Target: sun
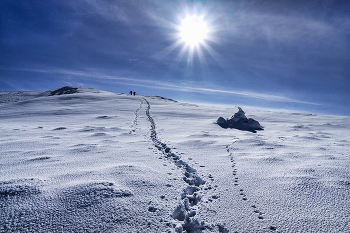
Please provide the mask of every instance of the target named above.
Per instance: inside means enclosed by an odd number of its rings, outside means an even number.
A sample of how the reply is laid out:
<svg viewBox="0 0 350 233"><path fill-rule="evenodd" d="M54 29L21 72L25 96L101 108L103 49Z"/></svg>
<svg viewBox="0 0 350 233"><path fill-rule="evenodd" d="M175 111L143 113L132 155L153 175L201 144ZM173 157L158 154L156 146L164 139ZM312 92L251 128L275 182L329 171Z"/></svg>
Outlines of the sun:
<svg viewBox="0 0 350 233"><path fill-rule="evenodd" d="M207 63L206 59L210 57L217 61L220 55L212 48L212 44L218 44L220 41L215 34L219 29L221 27L215 23L217 21L215 17L203 8L204 9L199 9L191 10L186 8L182 14L178 15L176 22L168 22L169 27L174 31L168 35L174 41L167 47L158 53L160 57L164 57L170 54L174 51L178 52L177 56L173 57L174 65L179 65L183 62L186 62L189 71L191 69L199 62L203 69Z"/></svg>
<svg viewBox="0 0 350 233"><path fill-rule="evenodd" d="M180 37L183 42L190 46L197 46L204 42L207 39L209 30L206 23L202 17L195 15L191 15L193 16L188 16L183 20L182 21L180 28Z"/></svg>

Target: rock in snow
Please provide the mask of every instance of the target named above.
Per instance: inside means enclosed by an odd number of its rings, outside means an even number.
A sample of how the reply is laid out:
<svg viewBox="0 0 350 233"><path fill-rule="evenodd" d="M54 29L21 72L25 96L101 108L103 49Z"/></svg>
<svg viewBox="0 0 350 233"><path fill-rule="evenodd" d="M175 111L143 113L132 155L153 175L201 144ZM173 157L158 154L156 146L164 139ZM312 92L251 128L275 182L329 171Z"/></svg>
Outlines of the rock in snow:
<svg viewBox="0 0 350 233"><path fill-rule="evenodd" d="M87 88L65 87L44 92L0 92L0 232L141 232L215 233L242 232L350 232L350 169L349 144L350 117L330 116L250 110L252 115L264 118L264 125L268 130L253 133L247 132L262 129L258 121L247 118L242 108L229 119L219 118L217 123L223 127L241 129L233 131L224 129L211 122L220 115L229 115L233 110L180 103L156 96L133 96L100 91Z"/></svg>
<svg viewBox="0 0 350 233"><path fill-rule="evenodd" d="M258 121L255 120L251 118L247 118L244 111L239 107L238 106L239 111L233 115L230 119L224 119L223 117L219 117L217 121L217 124L224 128L233 128L241 130L256 132L256 130L263 130L263 128Z"/></svg>
<svg viewBox="0 0 350 233"><path fill-rule="evenodd" d="M76 87L67 86L51 91L50 96L57 95L72 94L77 93L78 88Z"/></svg>

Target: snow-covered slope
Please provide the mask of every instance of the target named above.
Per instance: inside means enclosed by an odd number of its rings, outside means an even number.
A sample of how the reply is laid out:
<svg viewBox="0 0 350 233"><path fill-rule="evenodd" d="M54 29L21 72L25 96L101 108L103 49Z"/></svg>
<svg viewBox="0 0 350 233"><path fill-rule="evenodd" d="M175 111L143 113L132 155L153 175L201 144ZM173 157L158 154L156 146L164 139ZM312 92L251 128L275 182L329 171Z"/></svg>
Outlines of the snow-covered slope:
<svg viewBox="0 0 350 233"><path fill-rule="evenodd" d="M234 129L223 129L215 123L218 117L232 115L237 109L224 109L183 104L159 97L130 96L89 89L64 89L38 93L1 92L0 133L0 232L207 232L350 232L349 216L350 184L349 156L350 140L350 118L346 117L283 113L262 111L246 111L248 115L264 125L264 130L256 133Z"/></svg>
<svg viewBox="0 0 350 233"><path fill-rule="evenodd" d="M0 104L5 103L11 102L15 102L27 100L32 99L38 97L41 93L42 92L28 91L12 91L14 92L8 91L0 91Z"/></svg>

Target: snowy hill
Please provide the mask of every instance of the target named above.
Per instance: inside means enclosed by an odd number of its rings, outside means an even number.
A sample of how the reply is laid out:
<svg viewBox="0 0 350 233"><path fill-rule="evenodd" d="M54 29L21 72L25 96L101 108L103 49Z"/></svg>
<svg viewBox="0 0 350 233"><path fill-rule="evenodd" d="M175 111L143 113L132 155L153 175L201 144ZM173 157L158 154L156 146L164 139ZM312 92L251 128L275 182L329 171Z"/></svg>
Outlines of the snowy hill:
<svg viewBox="0 0 350 233"><path fill-rule="evenodd" d="M350 117L259 111L245 111L248 115L262 124L265 130L254 133L228 128L222 128L216 122L219 116L232 116L237 110L190 105L159 97L130 96L85 88L66 87L45 92L0 92L0 232L222 232L349 232L350 166Z"/></svg>

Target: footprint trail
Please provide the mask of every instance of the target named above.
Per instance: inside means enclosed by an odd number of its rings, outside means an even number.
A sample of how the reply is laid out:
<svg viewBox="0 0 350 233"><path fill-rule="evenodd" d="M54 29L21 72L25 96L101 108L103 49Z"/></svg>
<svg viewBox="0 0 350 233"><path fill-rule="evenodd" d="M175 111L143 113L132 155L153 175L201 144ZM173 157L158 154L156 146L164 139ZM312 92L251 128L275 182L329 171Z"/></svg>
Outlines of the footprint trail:
<svg viewBox="0 0 350 233"><path fill-rule="evenodd" d="M138 128L137 128L139 116L139 112L143 105L143 103L142 99L138 99L140 100L140 103L138 107L134 112L135 116L133 123L130 127L132 128L129 132L129 134L131 134L135 132Z"/></svg>
<svg viewBox="0 0 350 233"><path fill-rule="evenodd" d="M239 190L239 194L244 202L248 200L248 198L246 194L243 189L239 187L239 179L237 176L237 174L238 170L237 170L233 152L230 151L235 149L230 147L232 146L232 144L226 146L227 152L229 153L229 157L232 164L232 170L233 168L232 174L234 177L234 184ZM257 204L252 204L250 207L252 208L252 212L257 215L257 217L259 220L263 220L264 218L264 213L260 211L256 205ZM270 226L269 229L270 230L274 231L278 229L274 226ZM234 141L233 143L235 143ZM248 205L248 202L247 203Z"/></svg>
<svg viewBox="0 0 350 233"><path fill-rule="evenodd" d="M198 206L200 203L203 196L203 186L206 182L197 174L197 170L191 167L189 164L182 160L180 156L172 152L170 147L161 141L157 136L156 125L153 118L150 114L150 103L144 98L141 99L147 104L146 111L146 115L149 121L151 126L150 131L150 138L155 146L164 156L166 158L172 161L178 168L183 170L183 181L187 183L188 186L184 189L181 195L181 199L180 203L176 206L172 214L172 219L179 221L175 228L175 232L195 232L199 233L208 228L209 228L204 222L199 220L195 218L198 210Z"/></svg>

